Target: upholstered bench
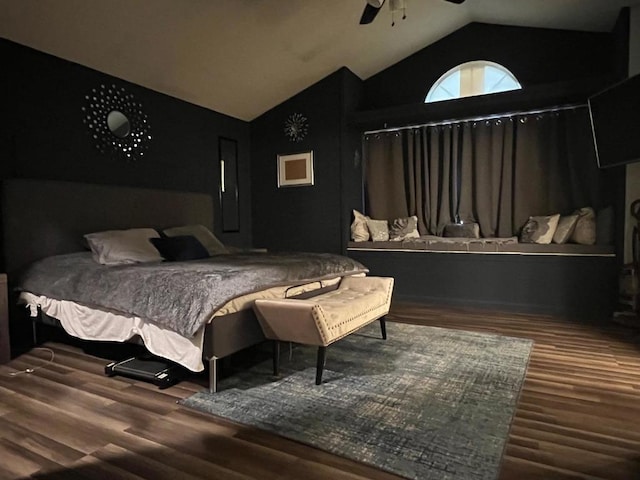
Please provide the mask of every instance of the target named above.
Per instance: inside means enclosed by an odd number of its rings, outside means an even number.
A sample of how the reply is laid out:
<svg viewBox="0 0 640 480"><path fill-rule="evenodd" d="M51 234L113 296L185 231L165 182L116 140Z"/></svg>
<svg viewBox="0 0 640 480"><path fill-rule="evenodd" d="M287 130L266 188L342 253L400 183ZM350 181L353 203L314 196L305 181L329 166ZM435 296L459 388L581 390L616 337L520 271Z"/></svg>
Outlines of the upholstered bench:
<svg viewBox="0 0 640 480"><path fill-rule="evenodd" d="M389 312L391 301L394 279L383 277L344 277L337 289L308 299L260 299L255 301L254 309L266 337L274 341L274 374L278 375L279 363L279 342L283 341L318 346L317 358L316 381L317 386L321 383L326 356L326 347L338 340L354 332L360 328L376 320L380 320L382 338L386 339L385 315Z"/></svg>

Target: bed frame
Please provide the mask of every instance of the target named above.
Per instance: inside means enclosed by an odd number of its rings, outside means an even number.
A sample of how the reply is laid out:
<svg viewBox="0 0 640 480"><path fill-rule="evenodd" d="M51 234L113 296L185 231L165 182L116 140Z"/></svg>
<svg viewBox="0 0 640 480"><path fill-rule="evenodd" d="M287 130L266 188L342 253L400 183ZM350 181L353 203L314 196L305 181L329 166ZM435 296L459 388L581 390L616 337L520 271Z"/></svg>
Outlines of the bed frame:
<svg viewBox="0 0 640 480"><path fill-rule="evenodd" d="M143 227L149 227L161 229L178 225L201 224L213 231L213 201L210 195L205 194L41 180L9 179L2 182L2 260L10 285L22 269L34 261L48 256L86 250L81 242L84 234L97 231ZM265 340L262 330L252 310L247 310L217 318L206 326L203 357L208 362L209 376L209 390L214 393L217 388L217 360Z"/></svg>

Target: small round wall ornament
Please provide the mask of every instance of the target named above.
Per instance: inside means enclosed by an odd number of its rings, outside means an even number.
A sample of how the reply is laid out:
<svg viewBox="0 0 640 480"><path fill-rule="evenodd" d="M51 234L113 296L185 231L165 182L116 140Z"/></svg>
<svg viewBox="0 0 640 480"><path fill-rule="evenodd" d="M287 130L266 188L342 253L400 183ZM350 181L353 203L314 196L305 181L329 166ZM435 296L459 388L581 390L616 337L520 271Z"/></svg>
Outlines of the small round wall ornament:
<svg viewBox="0 0 640 480"><path fill-rule="evenodd" d="M100 152L111 154L129 161L139 160L144 156L151 140L150 126L141 104L129 93L124 88L113 85L108 86L104 84L97 88L93 88L85 97L85 105L82 109L84 116L84 122L87 126L89 135Z"/></svg>
<svg viewBox="0 0 640 480"><path fill-rule="evenodd" d="M296 142L300 142L307 135L308 129L307 118L299 113L293 113L285 120L284 127L284 134L288 137L290 141Z"/></svg>

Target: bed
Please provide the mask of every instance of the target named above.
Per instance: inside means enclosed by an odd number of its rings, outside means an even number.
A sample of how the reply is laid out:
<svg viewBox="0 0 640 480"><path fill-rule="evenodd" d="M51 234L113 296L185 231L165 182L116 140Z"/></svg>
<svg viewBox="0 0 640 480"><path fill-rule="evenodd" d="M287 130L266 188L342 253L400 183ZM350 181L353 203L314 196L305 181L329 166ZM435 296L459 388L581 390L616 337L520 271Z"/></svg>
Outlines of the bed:
<svg viewBox="0 0 640 480"><path fill-rule="evenodd" d="M251 307L254 299L315 295L336 288L343 276L366 274L366 267L344 256L325 254L272 254L238 249L218 255L184 261L168 262L152 259L143 263L116 265L102 265L95 261L97 252L88 250L85 235L93 232L128 231L145 228L167 233L167 228L179 226L197 226L213 231L213 205L210 195L201 194L39 180L10 179L2 183L2 232L4 263L10 286L20 292L20 300L35 319L52 318L70 334L84 339L125 341L133 337L141 339L150 351L196 371L204 369L203 360L209 364L209 391L216 391L217 360L264 340L264 336ZM118 291L131 291L135 293L118 304ZM135 280L144 273L144 280Z"/></svg>

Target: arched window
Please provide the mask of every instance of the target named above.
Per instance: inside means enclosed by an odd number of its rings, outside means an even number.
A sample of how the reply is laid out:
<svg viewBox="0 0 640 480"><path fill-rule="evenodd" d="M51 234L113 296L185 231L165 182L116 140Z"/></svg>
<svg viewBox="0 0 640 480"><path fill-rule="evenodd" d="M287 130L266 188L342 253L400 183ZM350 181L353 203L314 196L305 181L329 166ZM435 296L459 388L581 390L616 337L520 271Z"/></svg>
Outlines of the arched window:
<svg viewBox="0 0 640 480"><path fill-rule="evenodd" d="M459 98L521 89L521 85L512 73L502 65L487 61L472 61L457 66L447 72L436 81L429 91L425 99L425 103L434 102Z"/></svg>

